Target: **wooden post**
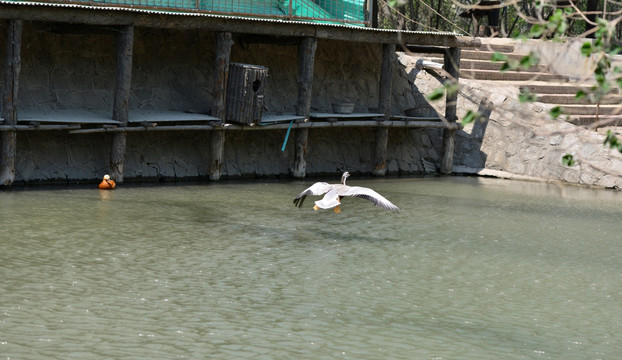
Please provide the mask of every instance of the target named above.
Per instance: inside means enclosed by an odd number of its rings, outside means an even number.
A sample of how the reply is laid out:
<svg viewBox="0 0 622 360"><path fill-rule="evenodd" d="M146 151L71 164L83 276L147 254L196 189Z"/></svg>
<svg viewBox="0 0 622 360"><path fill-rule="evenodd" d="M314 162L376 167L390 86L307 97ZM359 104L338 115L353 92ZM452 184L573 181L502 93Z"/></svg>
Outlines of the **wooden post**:
<svg viewBox="0 0 622 360"><path fill-rule="evenodd" d="M130 25L121 28L120 32L117 36L117 73L112 118L120 122L123 127L128 125L129 102L131 85L134 34L134 27ZM124 164L126 152L126 144L127 134L124 130L123 132L117 132L113 135L110 159L110 176L118 182L124 182Z"/></svg>
<svg viewBox="0 0 622 360"><path fill-rule="evenodd" d="M19 77L21 65L21 50L23 27L23 20L9 20L7 30L7 49L5 66L4 85L2 91L2 116L6 124L13 125L17 125L18 97ZM0 131L0 142L1 146L0 163L0 186L9 186L13 184L15 178L16 138L16 130Z"/></svg>
<svg viewBox="0 0 622 360"><path fill-rule="evenodd" d="M393 64L396 48L396 44L383 44L382 63L381 68L379 88L379 98L378 109L380 113L384 114L384 120L390 120L391 112L392 71ZM375 142L374 161L372 174L378 176L384 176L386 173L386 163L388 136L388 127L377 127L375 135Z"/></svg>
<svg viewBox="0 0 622 360"><path fill-rule="evenodd" d="M214 74L213 96L214 108L213 115L218 118L223 123L226 115L226 91L228 79L229 68L231 48L233 44L232 35L230 32L218 32L216 36L215 63ZM212 130L210 142L210 152L209 179L216 181L220 179L224 158L225 135L224 130Z"/></svg>
<svg viewBox="0 0 622 360"><path fill-rule="evenodd" d="M453 159L455 143L455 128L450 129L444 129L443 136L443 146L441 164L441 168L440 170L442 174L451 174L453 167ZM455 84L458 84L459 78L460 52L461 54L460 48L449 48L444 55L444 68L451 78L448 80ZM458 91L452 91L447 93L446 98L446 102L445 119L451 124L455 124L457 120L457 107Z"/></svg>
<svg viewBox="0 0 622 360"><path fill-rule="evenodd" d="M296 107L296 115L303 116L308 119L310 112L315 54L317 47L317 38L305 37L298 46L298 61L299 65L298 86L298 95ZM294 163L293 176L297 178L304 178L306 175L306 161L305 156L307 151L308 133L308 128L296 129L295 140L295 159Z"/></svg>

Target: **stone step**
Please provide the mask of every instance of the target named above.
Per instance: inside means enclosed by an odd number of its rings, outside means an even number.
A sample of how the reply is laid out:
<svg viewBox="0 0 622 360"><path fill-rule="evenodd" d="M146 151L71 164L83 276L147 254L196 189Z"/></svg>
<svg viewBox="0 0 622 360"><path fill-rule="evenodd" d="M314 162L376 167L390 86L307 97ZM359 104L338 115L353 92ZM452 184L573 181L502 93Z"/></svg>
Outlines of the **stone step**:
<svg viewBox="0 0 622 360"><path fill-rule="evenodd" d="M599 106L593 105L563 105L562 108L563 114L570 115L596 115L597 113L600 115L615 115L621 112L622 108L618 105L603 105Z"/></svg>
<svg viewBox="0 0 622 360"><path fill-rule="evenodd" d="M555 94L553 95L569 94L576 95L578 89L582 88L575 85L559 84L526 84L520 86L521 91L525 90L531 93L536 94ZM588 90L587 86L583 89Z"/></svg>
<svg viewBox="0 0 622 360"><path fill-rule="evenodd" d="M502 62L492 62L489 60L481 60L461 59L461 70L489 70L500 71L503 64ZM524 70L520 70L526 72L548 72L548 67L544 65L536 65ZM431 58L430 60L439 64L443 64L443 59L439 58Z"/></svg>
<svg viewBox="0 0 622 360"><path fill-rule="evenodd" d="M552 81L565 81L569 79L565 76L543 72L518 72L512 71L502 72L491 70L462 70L460 76L467 79L482 80L505 81L546 81L544 82Z"/></svg>
<svg viewBox="0 0 622 360"><path fill-rule="evenodd" d="M579 99L576 98L576 87L575 90L575 94L553 94L541 95L537 97L537 101L545 103L564 105L573 105L571 104L580 105L594 105L587 96ZM600 105L609 105L622 104L622 96L616 95L608 95L600 100Z"/></svg>
<svg viewBox="0 0 622 360"><path fill-rule="evenodd" d="M606 115L602 116L588 115L584 115L582 116L573 116L566 120L566 121L575 125L582 126L604 127L607 126L622 126L622 115Z"/></svg>
<svg viewBox="0 0 622 360"><path fill-rule="evenodd" d="M495 52L476 50L461 50L461 61L469 59L472 60L479 60L490 61L494 53ZM509 59L518 60L522 59L525 55L509 53L511 54L504 54L507 55Z"/></svg>
<svg viewBox="0 0 622 360"><path fill-rule="evenodd" d="M503 44L481 44L480 48L479 46L479 51L497 52L504 53L513 53L515 49L513 45Z"/></svg>

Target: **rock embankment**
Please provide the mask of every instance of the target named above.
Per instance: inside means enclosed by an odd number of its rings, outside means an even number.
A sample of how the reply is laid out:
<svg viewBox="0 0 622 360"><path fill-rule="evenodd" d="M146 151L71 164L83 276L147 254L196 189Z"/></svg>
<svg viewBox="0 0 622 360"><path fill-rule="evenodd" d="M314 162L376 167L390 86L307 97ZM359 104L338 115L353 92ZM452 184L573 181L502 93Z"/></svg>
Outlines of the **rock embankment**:
<svg viewBox="0 0 622 360"><path fill-rule="evenodd" d="M620 127L605 127L603 120L620 113L619 95L613 94L606 104L593 105L567 95L569 87L576 89L589 83L585 76L569 69L573 67L589 70L589 64L560 63L552 58L545 46L538 43L530 47L524 43L514 46L510 43L502 44L498 41L493 44L484 44L479 52L464 52L462 57L463 69L460 81L461 89L458 103L460 119L469 110L480 112L482 117L457 133L454 161L454 173L476 173L481 175L534 180L554 181L612 188L622 187L622 153L603 145L607 129L620 136ZM501 75L492 75L497 69L490 66L490 61L486 61L496 49L502 49L514 58L531 50L539 55L542 63L523 72L512 72ZM439 86L438 76L425 70L418 72L414 84L420 89L430 89ZM522 103L518 101L520 90L526 88L542 90L548 94L535 94L537 101L532 103ZM416 54L399 58L407 68L422 57ZM562 106L563 114L557 118L549 116L549 110L558 105ZM562 163L562 156L571 154L576 161L575 166L567 166ZM568 53L576 50L576 44L569 44L562 52L559 48L554 53ZM430 104L441 114L445 112L440 101ZM579 56L565 56L565 60L586 61ZM567 75L563 75L564 69L568 69ZM564 102L554 101L563 98Z"/></svg>

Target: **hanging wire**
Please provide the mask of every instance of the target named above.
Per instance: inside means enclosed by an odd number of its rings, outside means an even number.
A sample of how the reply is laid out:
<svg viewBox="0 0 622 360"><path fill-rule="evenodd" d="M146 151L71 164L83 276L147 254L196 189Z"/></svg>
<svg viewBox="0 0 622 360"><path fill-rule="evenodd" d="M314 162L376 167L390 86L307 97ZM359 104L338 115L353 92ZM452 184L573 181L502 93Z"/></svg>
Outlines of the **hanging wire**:
<svg viewBox="0 0 622 360"><path fill-rule="evenodd" d="M404 19L409 22L422 26L427 29L434 31L441 32L441 30L435 28L409 18L404 14L400 12L396 9L392 7L384 0L379 0L379 3L390 8L391 11ZM459 25L448 19L440 13L427 4L422 0L419 2L426 7L431 11L436 14L448 23L452 25L457 29L461 31L465 34L469 34L470 33L459 26Z"/></svg>

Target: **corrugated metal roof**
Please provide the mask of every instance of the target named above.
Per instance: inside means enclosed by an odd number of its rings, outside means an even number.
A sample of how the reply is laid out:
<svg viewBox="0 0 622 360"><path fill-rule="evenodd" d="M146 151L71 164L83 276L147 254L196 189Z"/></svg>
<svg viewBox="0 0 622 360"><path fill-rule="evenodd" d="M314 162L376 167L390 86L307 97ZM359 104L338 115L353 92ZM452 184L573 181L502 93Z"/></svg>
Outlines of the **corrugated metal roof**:
<svg viewBox="0 0 622 360"><path fill-rule="evenodd" d="M459 34L450 32L414 31L372 28L333 23L322 23L306 20L291 20L264 18L230 15L217 14L202 12L189 11L152 9L133 7L126 7L115 5L91 5L72 3L60 3L28 1L0 0L0 4L27 6L57 7L60 8L75 8L93 10L102 10L111 11L130 12L159 15L201 17L219 19L237 19L251 22L266 23L299 24L304 23L316 26L340 28L350 29L362 31L377 32L402 33L428 35L455 36L459 36Z"/></svg>

